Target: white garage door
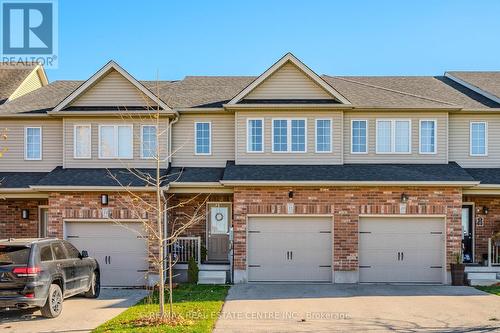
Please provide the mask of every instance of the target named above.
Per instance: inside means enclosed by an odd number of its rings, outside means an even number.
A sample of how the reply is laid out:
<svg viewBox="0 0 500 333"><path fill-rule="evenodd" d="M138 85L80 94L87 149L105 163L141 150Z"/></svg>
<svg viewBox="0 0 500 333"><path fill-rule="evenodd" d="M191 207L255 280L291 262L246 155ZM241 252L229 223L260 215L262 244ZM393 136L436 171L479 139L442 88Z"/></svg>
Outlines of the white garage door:
<svg viewBox="0 0 500 333"><path fill-rule="evenodd" d="M371 218L360 218L359 227L359 266L360 282L385 282L418 283L443 283L444 255L444 218L415 218L389 217Z"/></svg>
<svg viewBox="0 0 500 333"><path fill-rule="evenodd" d="M327 282L331 281L332 273L332 242L331 233L332 217L294 217L251 217L248 221L248 281L291 281L304 282L308 281Z"/></svg>
<svg viewBox="0 0 500 333"><path fill-rule="evenodd" d="M121 225L111 222L65 222L65 231L66 239L74 245L80 250L88 250L89 256L96 259L100 265L101 275L101 284L105 286L145 286L148 269L147 239L142 236L142 224L138 223L125 223Z"/></svg>

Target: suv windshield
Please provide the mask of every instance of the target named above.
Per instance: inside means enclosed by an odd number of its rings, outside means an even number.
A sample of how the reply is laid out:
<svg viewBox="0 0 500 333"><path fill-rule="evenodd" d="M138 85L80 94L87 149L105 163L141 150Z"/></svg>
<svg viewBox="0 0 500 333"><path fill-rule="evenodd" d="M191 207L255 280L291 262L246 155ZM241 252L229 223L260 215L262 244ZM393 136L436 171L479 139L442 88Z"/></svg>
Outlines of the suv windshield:
<svg viewBox="0 0 500 333"><path fill-rule="evenodd" d="M24 265L28 263L29 256L30 252L30 248L22 246L12 246L0 245L0 266L5 265Z"/></svg>

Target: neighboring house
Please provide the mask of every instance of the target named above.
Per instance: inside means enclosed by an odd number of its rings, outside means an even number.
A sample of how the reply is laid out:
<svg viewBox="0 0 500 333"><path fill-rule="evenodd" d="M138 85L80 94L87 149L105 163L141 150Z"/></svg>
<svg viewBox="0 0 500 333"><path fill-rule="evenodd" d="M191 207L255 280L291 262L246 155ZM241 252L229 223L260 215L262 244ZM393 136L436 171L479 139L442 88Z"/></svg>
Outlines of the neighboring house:
<svg viewBox="0 0 500 333"><path fill-rule="evenodd" d="M174 211L170 219L181 219L207 199L205 221L187 230L185 237L199 237L208 254L200 268L226 272L234 282L252 281L397 282L449 283L449 263L454 263L463 245L465 263L482 263L488 254L488 240L500 227L500 105L498 100L500 84L499 73L450 72L436 77L359 77L319 76L292 55L288 53L258 77L221 77L189 76L179 81L138 81L112 61L86 81L56 81L0 106L0 122L9 129L9 152L0 161L0 197L0 237L55 236L65 238L96 256L103 269L103 285L141 285L148 270L147 240L108 221L109 213L129 224L129 229L141 229L124 204L133 199L108 176L108 168L145 200L152 200L151 188L127 173L126 166L147 170L154 167L142 149L153 124L125 114L151 112L151 107L160 107L162 127L172 130L160 145L171 158L163 164L165 174L177 174L165 182L171 195L170 206L199 195ZM101 195L106 194L109 202L101 205Z"/></svg>
<svg viewBox="0 0 500 333"><path fill-rule="evenodd" d="M18 64L4 63L0 63L0 104L13 100L41 87L46 86L48 82L43 66L35 63L24 63Z"/></svg>

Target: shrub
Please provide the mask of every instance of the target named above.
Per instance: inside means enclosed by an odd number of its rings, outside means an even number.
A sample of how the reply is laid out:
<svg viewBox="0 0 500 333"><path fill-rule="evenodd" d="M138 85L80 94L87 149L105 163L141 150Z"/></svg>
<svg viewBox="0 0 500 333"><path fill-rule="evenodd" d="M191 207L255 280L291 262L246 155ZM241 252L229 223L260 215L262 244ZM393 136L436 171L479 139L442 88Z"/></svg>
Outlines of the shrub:
<svg viewBox="0 0 500 333"><path fill-rule="evenodd" d="M188 264L188 282L191 283L197 283L198 281L198 274L199 270L198 265L194 258L193 257L189 259Z"/></svg>

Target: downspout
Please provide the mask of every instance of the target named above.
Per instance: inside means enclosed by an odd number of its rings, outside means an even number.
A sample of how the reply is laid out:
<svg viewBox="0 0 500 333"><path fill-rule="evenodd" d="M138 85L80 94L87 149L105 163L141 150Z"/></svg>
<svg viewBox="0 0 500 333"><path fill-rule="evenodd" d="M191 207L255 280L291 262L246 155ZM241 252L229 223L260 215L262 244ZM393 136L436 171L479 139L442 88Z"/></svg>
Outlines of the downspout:
<svg viewBox="0 0 500 333"><path fill-rule="evenodd" d="M180 114L179 116L179 114L176 110L175 112L175 116L173 120L169 123L168 140L168 158L169 166L172 160L172 139L173 125L178 122Z"/></svg>
<svg viewBox="0 0 500 333"><path fill-rule="evenodd" d="M164 211L163 215L164 227L163 233L165 239L168 238L168 214L167 210L168 206L168 202L164 202ZM164 252L165 258L163 258L164 269L163 272L164 272L163 281L166 281L167 277L167 273L168 261L165 259L167 258L169 254L169 250L166 242L164 242ZM169 185L167 185L161 192L165 193L169 190Z"/></svg>

